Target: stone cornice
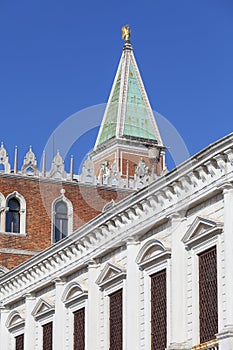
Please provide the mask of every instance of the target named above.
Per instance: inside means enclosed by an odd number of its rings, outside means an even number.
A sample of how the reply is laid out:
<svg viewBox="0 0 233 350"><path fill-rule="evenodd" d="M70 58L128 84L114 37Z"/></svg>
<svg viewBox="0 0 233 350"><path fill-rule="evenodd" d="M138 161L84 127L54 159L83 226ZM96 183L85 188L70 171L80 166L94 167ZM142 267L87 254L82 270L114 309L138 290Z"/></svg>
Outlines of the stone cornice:
<svg viewBox="0 0 233 350"><path fill-rule="evenodd" d="M204 199L221 192L220 186L224 181L233 182L233 166L232 162L233 152L233 134L223 139L210 146L149 186L129 196L114 206L114 211L106 211L85 225L65 239L43 251L28 261L5 274L0 279L1 287L0 298L4 304L9 303L17 298L21 298L26 293L39 289L45 284L51 283L51 280L57 277L64 277L73 271L88 265L89 259L97 259L120 246L125 245L129 237L137 239L153 227L167 221L169 216L176 211L180 211L196 205Z"/></svg>
<svg viewBox="0 0 233 350"><path fill-rule="evenodd" d="M80 181L76 180L70 181L72 180L66 179L67 180L62 179L58 179L46 177L38 176L32 176L24 175L20 173L15 174L13 173L6 173L0 172L0 178L11 178L15 180L21 180L32 181L40 183L51 183L55 185L58 184L62 186L72 186L88 188L94 188L99 190L101 189L108 190L114 192L119 192L117 191L124 192L133 193L136 191L131 188L128 188L116 187L104 185L95 185L91 183L84 183Z"/></svg>

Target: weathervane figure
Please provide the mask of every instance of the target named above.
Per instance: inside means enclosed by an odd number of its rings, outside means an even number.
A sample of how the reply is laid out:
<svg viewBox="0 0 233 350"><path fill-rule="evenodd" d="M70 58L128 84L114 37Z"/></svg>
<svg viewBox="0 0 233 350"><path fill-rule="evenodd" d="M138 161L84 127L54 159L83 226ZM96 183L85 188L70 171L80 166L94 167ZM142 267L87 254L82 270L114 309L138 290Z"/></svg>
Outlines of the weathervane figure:
<svg viewBox="0 0 233 350"><path fill-rule="evenodd" d="M126 42L130 42L130 38L131 32L129 25L126 25L122 27L122 39Z"/></svg>

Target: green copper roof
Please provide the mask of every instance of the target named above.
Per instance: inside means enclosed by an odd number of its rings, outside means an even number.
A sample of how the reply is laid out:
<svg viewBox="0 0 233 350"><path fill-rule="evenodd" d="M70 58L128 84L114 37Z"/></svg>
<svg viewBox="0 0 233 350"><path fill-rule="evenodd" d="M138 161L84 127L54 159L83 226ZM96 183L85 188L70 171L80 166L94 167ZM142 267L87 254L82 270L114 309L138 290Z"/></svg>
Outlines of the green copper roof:
<svg viewBox="0 0 233 350"><path fill-rule="evenodd" d="M131 45L124 46L119 67L111 92L99 133L95 145L95 149L100 145L113 138L117 139L128 138L138 139L139 142L143 142L143 140L150 140L160 144L162 144L160 137L150 104L147 97L133 53Z"/></svg>
<svg viewBox="0 0 233 350"><path fill-rule="evenodd" d="M146 108L145 103L143 99L141 90L132 62L130 62L128 84L127 98L126 107L126 111L123 135L128 136L156 140L155 134L154 133L154 129L152 125L151 120L148 109Z"/></svg>
<svg viewBox="0 0 233 350"><path fill-rule="evenodd" d="M99 140L99 144L101 144L107 140L112 138L117 135L116 134L117 117L119 104L120 85L121 81L121 67L120 67L118 75L116 82L107 112L102 130Z"/></svg>

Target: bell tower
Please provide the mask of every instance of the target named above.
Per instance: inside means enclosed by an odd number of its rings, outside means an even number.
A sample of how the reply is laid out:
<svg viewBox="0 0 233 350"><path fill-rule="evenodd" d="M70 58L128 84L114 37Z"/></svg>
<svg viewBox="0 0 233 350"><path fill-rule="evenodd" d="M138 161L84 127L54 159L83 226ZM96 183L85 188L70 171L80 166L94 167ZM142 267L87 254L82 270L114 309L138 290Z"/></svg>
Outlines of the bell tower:
<svg viewBox="0 0 233 350"><path fill-rule="evenodd" d="M165 149L152 110L134 55L130 39L131 35L130 27L127 25L122 28L122 37L124 43L121 57L108 101L95 145L93 150L90 155L94 164L94 171L97 176L103 167L113 167L124 177L133 178L136 167L140 162L144 162L145 166L158 177L165 168L164 161L164 154Z"/></svg>

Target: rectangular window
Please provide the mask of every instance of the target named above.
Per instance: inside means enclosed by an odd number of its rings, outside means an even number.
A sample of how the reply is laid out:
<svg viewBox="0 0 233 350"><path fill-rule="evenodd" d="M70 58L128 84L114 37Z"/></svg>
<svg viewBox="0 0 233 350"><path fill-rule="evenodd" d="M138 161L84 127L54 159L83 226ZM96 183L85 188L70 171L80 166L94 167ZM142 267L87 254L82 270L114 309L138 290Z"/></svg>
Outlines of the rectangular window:
<svg viewBox="0 0 233 350"><path fill-rule="evenodd" d="M113 293L109 296L109 300L110 304L109 303L110 315L110 350L122 350L123 348L123 320L122 318L123 314L122 293L122 289L121 289L114 293Z"/></svg>
<svg viewBox="0 0 233 350"><path fill-rule="evenodd" d="M217 289L217 260L216 247L207 250L199 255L199 311L200 333L200 344L216 338L215 334L218 333L218 312Z"/></svg>
<svg viewBox="0 0 233 350"><path fill-rule="evenodd" d="M167 307L166 284L166 270L163 270L151 276L151 350L165 350L167 343Z"/></svg>
<svg viewBox="0 0 233 350"><path fill-rule="evenodd" d="M85 350L85 308L81 308L83 309L78 310L75 312L74 313L74 350Z"/></svg>
<svg viewBox="0 0 233 350"><path fill-rule="evenodd" d="M18 350L24 350L24 334L22 334L15 337L15 349Z"/></svg>
<svg viewBox="0 0 233 350"><path fill-rule="evenodd" d="M52 350L52 342L53 332L52 334L53 323L51 322L44 325L43 326L43 350Z"/></svg>

